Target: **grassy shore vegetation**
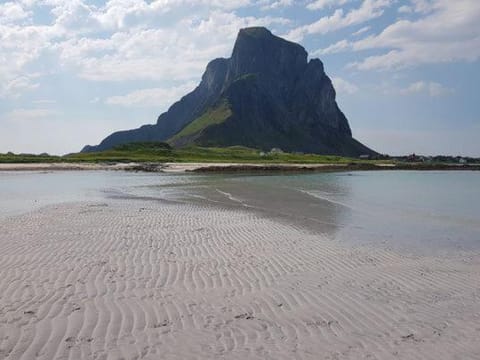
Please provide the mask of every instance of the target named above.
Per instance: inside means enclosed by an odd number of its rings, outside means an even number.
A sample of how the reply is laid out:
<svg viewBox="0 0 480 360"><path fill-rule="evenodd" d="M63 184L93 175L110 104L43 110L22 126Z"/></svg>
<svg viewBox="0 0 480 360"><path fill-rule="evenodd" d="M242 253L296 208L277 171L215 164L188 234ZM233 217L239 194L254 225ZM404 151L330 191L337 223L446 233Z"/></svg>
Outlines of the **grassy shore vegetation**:
<svg viewBox="0 0 480 360"><path fill-rule="evenodd" d="M39 155L31 154L14 154L10 152L5 154L0 153L0 163L55 163L65 161L59 156L53 156L46 154Z"/></svg>
<svg viewBox="0 0 480 360"><path fill-rule="evenodd" d="M107 151L88 153L78 153L61 156L18 154L0 154L0 163L43 163L66 162L90 162L94 163L107 162L226 162L249 163L344 163L358 162L361 160L336 156L308 154L278 153L271 153L240 146L222 148L208 147L188 147L176 149L165 143L155 142L144 142L121 145ZM360 162L369 162L363 160Z"/></svg>
<svg viewBox="0 0 480 360"><path fill-rule="evenodd" d="M267 152L241 146L236 146L220 148L212 147L199 147L195 146L179 148L172 148L169 144L161 142L141 142L121 145L107 151L87 153L77 153L60 156L9 153L0 155L0 163L126 163L130 162L143 163L187 162L210 163L229 163L288 164L350 164L354 166L360 165L391 164L398 169L430 169L457 168L461 165L469 169L480 169L480 158L463 158L467 162L461 162L462 158L450 156L437 156L430 159L423 159L417 156L412 161L411 156L390 158L384 157L377 160L372 160L326 155L287 153L279 151Z"/></svg>

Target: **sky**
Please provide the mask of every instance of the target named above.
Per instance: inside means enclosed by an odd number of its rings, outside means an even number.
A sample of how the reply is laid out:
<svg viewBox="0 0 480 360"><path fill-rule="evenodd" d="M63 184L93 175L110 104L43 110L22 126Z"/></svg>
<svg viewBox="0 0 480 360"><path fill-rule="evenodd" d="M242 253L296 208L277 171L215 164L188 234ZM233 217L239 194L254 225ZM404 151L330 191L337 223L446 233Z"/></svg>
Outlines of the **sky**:
<svg viewBox="0 0 480 360"><path fill-rule="evenodd" d="M62 154L79 151L85 144L96 144L112 132L151 123L174 102L196 87L208 62L216 57L229 57L239 28L264 25L275 34L303 45L311 58L320 58L337 91L337 102L349 120L354 137L380 152L393 155L414 153L427 155L444 154L480 157L480 0L159 0L26 0L8 1L0 0L0 152Z"/></svg>

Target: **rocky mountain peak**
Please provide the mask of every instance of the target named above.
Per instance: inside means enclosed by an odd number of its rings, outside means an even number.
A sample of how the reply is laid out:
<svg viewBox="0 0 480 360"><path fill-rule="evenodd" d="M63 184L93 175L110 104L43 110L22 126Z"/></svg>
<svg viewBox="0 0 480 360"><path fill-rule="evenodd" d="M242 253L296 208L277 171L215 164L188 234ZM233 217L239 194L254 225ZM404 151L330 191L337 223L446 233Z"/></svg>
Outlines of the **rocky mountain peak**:
<svg viewBox="0 0 480 360"><path fill-rule="evenodd" d="M168 111L160 115L155 125L146 125L137 129L113 133L98 146L85 147L83 151L97 151L107 149L119 144L137 141L166 141L175 146L194 145L207 146L227 146L240 145L267 150L275 148L291 151L355 156L362 154L374 154L374 152L353 139L348 121L336 103L336 94L331 81L325 73L323 63L318 59L308 60L308 54L302 46L276 36L264 27L252 27L239 30L230 59L220 58L213 60L208 64L199 86L170 107Z"/></svg>
<svg viewBox="0 0 480 360"><path fill-rule="evenodd" d="M307 53L302 46L273 35L269 30L263 27L251 27L240 30L231 56L227 75L227 82L234 80L238 77L250 74L257 74L262 77L282 77L290 79L292 75L298 72L307 65Z"/></svg>

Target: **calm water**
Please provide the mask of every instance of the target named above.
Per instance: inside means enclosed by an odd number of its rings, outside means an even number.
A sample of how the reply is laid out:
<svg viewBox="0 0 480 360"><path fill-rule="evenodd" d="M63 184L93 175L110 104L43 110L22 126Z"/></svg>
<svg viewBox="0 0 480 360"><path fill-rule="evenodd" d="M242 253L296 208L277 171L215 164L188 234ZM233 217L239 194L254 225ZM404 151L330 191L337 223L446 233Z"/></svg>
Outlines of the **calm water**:
<svg viewBox="0 0 480 360"><path fill-rule="evenodd" d="M203 203L254 210L260 213L312 228L340 242L378 245L399 250L417 252L447 252L457 249L463 250L480 249L480 172L437 172L391 171L286 175L184 175L102 172L0 172L0 217L10 216L53 203L89 200L100 201L109 197L122 196L144 197Z"/></svg>
<svg viewBox="0 0 480 360"><path fill-rule="evenodd" d="M100 201L113 196L124 194L139 194L142 188L148 188L155 187L157 196L160 194L162 186L180 185L189 179L186 177L154 175L141 173L134 173L111 171L66 171L44 172L0 172L0 218L7 216L19 214L48 205L65 202L90 201ZM169 189L165 188L165 194Z"/></svg>

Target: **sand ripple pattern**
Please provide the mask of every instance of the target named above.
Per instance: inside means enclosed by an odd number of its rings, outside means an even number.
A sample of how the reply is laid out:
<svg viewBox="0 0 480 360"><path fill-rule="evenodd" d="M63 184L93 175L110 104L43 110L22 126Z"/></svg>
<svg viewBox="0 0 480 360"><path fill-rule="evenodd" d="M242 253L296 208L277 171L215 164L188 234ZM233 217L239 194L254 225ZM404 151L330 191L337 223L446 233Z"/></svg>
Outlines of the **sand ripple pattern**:
<svg viewBox="0 0 480 360"><path fill-rule="evenodd" d="M61 205L0 221L0 359L359 359L480 359L480 256L473 254L448 258L411 257L378 250L343 248L318 235L244 211L191 205L133 201L114 200L105 204L79 204Z"/></svg>

